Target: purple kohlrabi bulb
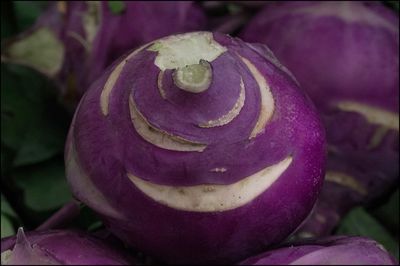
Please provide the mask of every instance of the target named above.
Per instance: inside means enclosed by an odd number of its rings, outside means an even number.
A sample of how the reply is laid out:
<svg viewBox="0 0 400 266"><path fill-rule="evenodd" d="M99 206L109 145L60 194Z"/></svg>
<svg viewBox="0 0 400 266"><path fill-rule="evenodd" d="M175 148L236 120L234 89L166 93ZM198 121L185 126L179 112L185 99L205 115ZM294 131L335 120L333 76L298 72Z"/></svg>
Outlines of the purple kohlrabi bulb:
<svg viewBox="0 0 400 266"><path fill-rule="evenodd" d="M387 252L383 246L373 240L363 237L337 236L333 236L314 240L309 240L292 244L290 246L278 248L247 259L239 264L241 265L398 265L396 259Z"/></svg>
<svg viewBox="0 0 400 266"><path fill-rule="evenodd" d="M25 234L21 227L16 236L2 239L1 244L1 264L4 265L132 265L134 261L126 252L111 245L99 239L82 232L69 230L60 230L38 231L29 232Z"/></svg>
<svg viewBox="0 0 400 266"><path fill-rule="evenodd" d="M263 43L269 46L276 56L294 75L302 87L312 99L319 110L327 132L328 152L327 169L323 191L311 217L300 231L306 235L329 235L340 219L349 209L362 203L369 203L391 190L398 181L399 173L399 16L378 2L346 1L327 1L301 2L282 2L269 4L252 20L242 32L241 37L246 41Z"/></svg>
<svg viewBox="0 0 400 266"><path fill-rule="evenodd" d="M67 176L75 196L101 215L107 227L117 236L134 247L162 261L169 263L227 263L236 261L286 238L309 213L318 195L324 173L325 150L323 129L313 104L299 89L291 74L276 60L264 45L252 45L220 33L193 32L169 36L149 43L121 58L99 79L94 83L81 100L71 125L65 152Z"/></svg>

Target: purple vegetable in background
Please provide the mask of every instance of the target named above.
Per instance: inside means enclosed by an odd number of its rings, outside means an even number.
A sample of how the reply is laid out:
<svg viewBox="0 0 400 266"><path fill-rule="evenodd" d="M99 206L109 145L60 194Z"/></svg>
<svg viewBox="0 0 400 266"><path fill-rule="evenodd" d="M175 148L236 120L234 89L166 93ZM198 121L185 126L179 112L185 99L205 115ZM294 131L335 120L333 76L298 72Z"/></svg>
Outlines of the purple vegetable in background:
<svg viewBox="0 0 400 266"><path fill-rule="evenodd" d="M398 265L397 260L387 252L382 245L372 240L365 237L334 236L315 240L310 240L293 244L289 246L271 250L243 261L239 265Z"/></svg>
<svg viewBox="0 0 400 266"><path fill-rule="evenodd" d="M59 1L55 4L51 3L49 8L38 20L33 28L9 41L2 53L2 61L18 63L28 65L56 80L62 95L74 107L92 82L117 58L128 51L152 40L171 34L204 29L206 21L202 10L193 1L129 1L123 2L120 10L112 11L111 6L113 1Z"/></svg>
<svg viewBox="0 0 400 266"><path fill-rule="evenodd" d="M118 61L86 92L76 111L66 144L65 157L68 181L76 197L100 214L109 230L132 246L162 261L169 263L227 263L236 261L263 250L268 245L282 241L305 219L314 204L322 184L325 157L324 132L313 104L299 89L291 74L275 59L265 46L249 44L219 33L193 32L159 39L141 47Z"/></svg>
<svg viewBox="0 0 400 266"><path fill-rule="evenodd" d="M327 172L323 190L311 217L300 231L304 235L329 235L340 219L350 208L362 203L369 203L386 193L398 183L399 171L399 41L398 15L378 2L345 2L319 1L317 2L281 2L267 5L247 26L240 36L245 40L251 42L260 42L268 45L280 61L295 75L301 86L313 100L320 112L327 132L328 150Z"/></svg>
<svg viewBox="0 0 400 266"><path fill-rule="evenodd" d="M25 234L22 228L20 228L16 237L10 237L1 240L1 264L4 265L131 265L135 262L127 254L106 242L82 232L69 230L59 230L39 231L29 232Z"/></svg>

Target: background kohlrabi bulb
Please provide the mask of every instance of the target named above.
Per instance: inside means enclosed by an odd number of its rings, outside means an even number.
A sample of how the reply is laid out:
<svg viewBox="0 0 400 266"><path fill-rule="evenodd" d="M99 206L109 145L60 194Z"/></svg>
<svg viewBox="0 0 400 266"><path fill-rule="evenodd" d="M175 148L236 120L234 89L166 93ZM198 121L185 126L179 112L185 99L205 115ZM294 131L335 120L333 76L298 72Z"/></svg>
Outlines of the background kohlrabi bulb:
<svg viewBox="0 0 400 266"><path fill-rule="evenodd" d="M1 264L4 265L132 265L135 261L126 252L86 233L77 231L67 230L34 231L26 233L20 228L16 237L10 237L1 240Z"/></svg>
<svg viewBox="0 0 400 266"><path fill-rule="evenodd" d="M282 241L294 230L309 213L318 195L322 183L325 157L324 132L313 104L299 89L291 74L274 58L265 46L249 44L222 34L207 32L194 32L178 35L172 35L149 43L123 57L91 86L80 102L71 126L65 152L67 176L74 195L101 215L106 226L116 235L127 243L156 258L169 263L216 263L233 262L260 251L268 245Z"/></svg>
<svg viewBox="0 0 400 266"><path fill-rule="evenodd" d="M376 2L348 1L317 1L315 2L282 2L268 4L246 27L240 36L246 41L263 43L268 45L279 60L290 70L319 109L327 134L328 150L327 171L323 191L311 217L302 230L305 235L329 235L342 216L351 208L360 203L369 203L393 189L399 177L399 17L391 10Z"/></svg>
<svg viewBox="0 0 400 266"><path fill-rule="evenodd" d="M50 3L48 10L41 16L33 27L27 31L7 42L2 53L2 58L7 61L27 65L45 74L56 81L65 100L75 107L82 95L92 82L99 77L106 68L116 59L131 49L136 48L152 40L171 34L204 29L206 22L205 15L199 6L192 1L175 1L171 2L155 1L121 1L117 3L110 1L57 1L57 3ZM113 8L113 4L120 4L119 8Z"/></svg>
<svg viewBox="0 0 400 266"><path fill-rule="evenodd" d="M271 250L243 261L239 265L398 265L396 259L389 254L380 244L370 239L363 237L337 236L333 236L320 239L304 241L296 243L289 246Z"/></svg>

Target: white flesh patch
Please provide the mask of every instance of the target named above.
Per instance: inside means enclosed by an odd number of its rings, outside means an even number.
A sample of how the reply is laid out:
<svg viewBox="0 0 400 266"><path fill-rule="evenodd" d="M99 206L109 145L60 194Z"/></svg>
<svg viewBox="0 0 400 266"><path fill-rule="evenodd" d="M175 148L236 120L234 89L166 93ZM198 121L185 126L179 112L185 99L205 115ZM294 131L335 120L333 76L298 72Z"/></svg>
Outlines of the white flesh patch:
<svg viewBox="0 0 400 266"><path fill-rule="evenodd" d="M195 32L189 33L175 35L160 39L147 49L150 51L159 52L155 60L155 65L161 70L172 69L176 69L191 65L198 64L202 60L211 62L226 51L227 49L214 40L211 32Z"/></svg>
<svg viewBox="0 0 400 266"><path fill-rule="evenodd" d="M171 208L187 211L198 212L217 212L231 210L242 206L250 202L267 190L281 175L289 166L293 158L289 156L281 161L235 183L228 185L202 185L177 187L162 185L158 185L141 179L129 173L127 174L130 180L134 183L136 187L149 197L159 203L167 206Z"/></svg>
<svg viewBox="0 0 400 266"><path fill-rule="evenodd" d="M118 64L114 69L107 80L104 86L100 96L100 105L102 112L104 116L107 116L109 111L109 99L111 92L115 85L127 61L132 58L139 53L142 49L148 45L147 43L136 50L134 51Z"/></svg>
<svg viewBox="0 0 400 266"><path fill-rule="evenodd" d="M274 100L271 92L266 80L256 67L247 59L239 55L238 55L245 64L255 79L258 85L260 90L261 100L261 108L259 116L257 122L250 135L249 139L256 137L259 134L264 131L265 127L267 123L271 118L273 114L274 108Z"/></svg>
<svg viewBox="0 0 400 266"><path fill-rule="evenodd" d="M35 244L32 245L28 240L26 236L22 227L19 227L17 234L15 244L12 250L4 254L4 260L2 257L2 265L62 265L49 254L47 254L48 250L42 250L39 245Z"/></svg>
<svg viewBox="0 0 400 266"><path fill-rule="evenodd" d="M1 253L1 265L10 265L8 264L10 260L12 255L12 251L10 250L6 250Z"/></svg>
<svg viewBox="0 0 400 266"><path fill-rule="evenodd" d="M329 181L351 189L355 191L361 195L366 195L369 193L368 192L364 186L353 177L344 173L340 172L332 171L327 171L325 177L325 181Z"/></svg>
<svg viewBox="0 0 400 266"><path fill-rule="evenodd" d="M97 212L111 217L119 219L123 218L120 213L111 206L105 198L103 194L99 191L81 167L78 162L76 153L73 141L71 141L68 154L67 155L66 165L68 180L69 183L74 195L76 195L80 200L93 209ZM76 184L79 184L79 187L76 187Z"/></svg>
<svg viewBox="0 0 400 266"><path fill-rule="evenodd" d="M166 132L156 128L149 123L144 117L137 109L132 94L129 99L129 104L130 114L134 128L141 137L150 143L158 147L169 150L178 151L191 151L202 152L208 145L191 141L178 136L171 135Z"/></svg>
<svg viewBox="0 0 400 266"><path fill-rule="evenodd" d="M65 49L63 44L54 33L49 28L41 27L32 32L28 36L14 42L9 46L4 48L4 56L2 53L2 61L28 66L33 68L48 76L53 77L60 71L64 58Z"/></svg>
<svg viewBox="0 0 400 266"><path fill-rule="evenodd" d="M368 122L374 124L381 125L385 127L399 131L399 115L395 113L384 110L380 108L364 104L351 101L343 101L337 103L336 106L341 110L345 111L356 112L364 116Z"/></svg>
<svg viewBox="0 0 400 266"><path fill-rule="evenodd" d="M82 17L82 25L84 29L85 33L85 41L87 42L89 50L90 51L92 50L92 46L95 38L97 34L101 21L101 5L100 1L86 1L87 9L87 10Z"/></svg>
<svg viewBox="0 0 400 266"><path fill-rule="evenodd" d="M216 167L218 168L214 168L209 171L214 172L218 172L222 173L227 171L228 170L224 167Z"/></svg>
<svg viewBox="0 0 400 266"><path fill-rule="evenodd" d="M218 126L222 126L231 122L240 112L244 104L245 100L245 89L242 77L241 79L240 84L240 93L238 98L235 104L231 110L226 114L215 120L210 120L203 124L200 124L199 127L209 128Z"/></svg>

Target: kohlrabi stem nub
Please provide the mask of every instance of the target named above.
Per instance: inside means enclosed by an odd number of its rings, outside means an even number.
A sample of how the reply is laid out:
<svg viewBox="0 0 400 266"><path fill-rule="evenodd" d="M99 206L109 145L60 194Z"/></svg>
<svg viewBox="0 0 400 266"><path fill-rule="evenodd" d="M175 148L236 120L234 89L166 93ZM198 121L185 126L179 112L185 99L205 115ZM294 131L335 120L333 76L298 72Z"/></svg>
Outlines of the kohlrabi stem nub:
<svg viewBox="0 0 400 266"><path fill-rule="evenodd" d="M209 62L205 60L201 59L198 64L194 64L185 66L181 68L176 69L173 73L173 79L176 86L185 91L193 93L199 93L203 92L208 89L211 83L212 79L212 68Z"/></svg>

